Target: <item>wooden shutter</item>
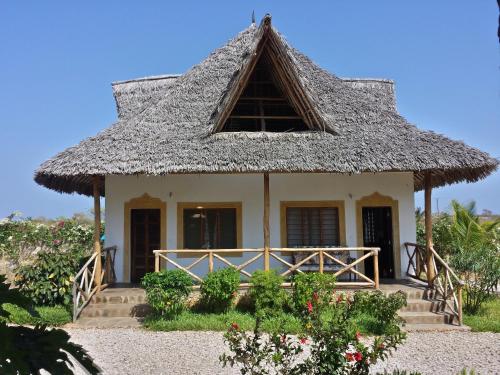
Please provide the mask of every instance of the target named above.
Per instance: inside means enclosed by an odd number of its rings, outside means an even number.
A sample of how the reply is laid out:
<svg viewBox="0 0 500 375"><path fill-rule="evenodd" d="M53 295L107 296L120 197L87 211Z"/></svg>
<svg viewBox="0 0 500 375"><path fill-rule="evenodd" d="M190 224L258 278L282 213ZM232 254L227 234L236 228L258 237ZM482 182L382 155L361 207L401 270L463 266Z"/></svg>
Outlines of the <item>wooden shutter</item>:
<svg viewBox="0 0 500 375"><path fill-rule="evenodd" d="M332 207L288 207L286 211L287 237L287 247L299 247L332 246L340 246L339 229L339 219L338 208Z"/></svg>

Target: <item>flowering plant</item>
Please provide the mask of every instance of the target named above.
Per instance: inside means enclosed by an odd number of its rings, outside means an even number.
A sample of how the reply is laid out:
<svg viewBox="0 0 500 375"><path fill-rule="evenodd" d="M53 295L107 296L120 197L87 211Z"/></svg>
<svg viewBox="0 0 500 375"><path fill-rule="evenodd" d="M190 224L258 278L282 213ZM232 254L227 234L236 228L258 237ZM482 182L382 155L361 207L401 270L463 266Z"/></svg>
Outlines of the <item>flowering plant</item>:
<svg viewBox="0 0 500 375"><path fill-rule="evenodd" d="M301 308L296 306L302 322L303 334L296 337L281 332L267 336L263 335L260 329L260 320L258 319L253 334L244 332L233 324L224 336L232 355L224 354L219 358L223 365L239 365L242 374L281 374L285 375L306 374L369 374L370 367L380 359L384 359L404 340L405 335L396 323L386 334L365 341L354 323L354 318L359 308L355 305L361 301L345 294L334 295L332 290L313 290ZM308 351L303 349L306 344Z"/></svg>

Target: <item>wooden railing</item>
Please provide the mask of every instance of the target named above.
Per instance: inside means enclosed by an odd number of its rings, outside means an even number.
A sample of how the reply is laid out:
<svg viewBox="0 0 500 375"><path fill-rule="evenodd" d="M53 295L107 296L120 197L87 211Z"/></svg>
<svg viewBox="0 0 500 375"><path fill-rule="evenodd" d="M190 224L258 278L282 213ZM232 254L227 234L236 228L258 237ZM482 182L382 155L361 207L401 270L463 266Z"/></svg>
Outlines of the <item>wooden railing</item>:
<svg viewBox="0 0 500 375"><path fill-rule="evenodd" d="M91 257L87 261L75 276L73 282L73 320L75 322L81 312L89 302L94 294L98 291L99 287L96 283L97 278L95 273L96 271L96 263L98 259L97 253L93 253ZM104 256L104 263L100 277L101 282L100 291L116 281L116 277L114 268L114 264L116 252L116 246L104 248L101 254L101 260Z"/></svg>
<svg viewBox="0 0 500 375"><path fill-rule="evenodd" d="M432 263L435 276L429 281L427 277L426 247L413 243L404 243L409 258L409 262L406 272L407 276L426 282L433 292L433 298L440 301L439 307L440 311L450 313L453 319L456 318L460 326L463 323L462 314L462 291L464 283L441 257L431 245L430 250L434 259Z"/></svg>
<svg viewBox="0 0 500 375"><path fill-rule="evenodd" d="M379 288L378 256L379 248L356 247L358 248L270 248L268 255L286 268L280 274L285 277L296 273L302 273L304 268L311 270L311 261L319 273L331 273L337 278L344 274L352 274L355 281L338 280L336 284L340 286L362 286ZM155 271L159 272L162 259L166 266L170 265L187 273L198 283L202 281L202 277L194 271L194 268L206 260L208 264L203 273L213 272L215 262L219 262L226 266L235 267L244 278L248 279L252 275L245 269L261 259L263 264L257 265L257 269L265 269L265 260L266 250L262 249L211 249L189 250L154 250L155 258ZM373 280L358 270L356 266L363 264L369 257L373 257L374 271ZM250 258L237 265L226 258L235 254L251 254ZM289 259L285 259L284 254L292 254L299 253L304 254L304 258L293 264ZM192 262L186 266L179 264L178 254L185 258L193 258ZM363 253L359 258L353 258L349 256L352 252ZM242 282L240 286L248 286L248 283ZM168 255L176 255L175 260ZM340 254L348 256L341 259ZM291 283L284 283L285 287Z"/></svg>

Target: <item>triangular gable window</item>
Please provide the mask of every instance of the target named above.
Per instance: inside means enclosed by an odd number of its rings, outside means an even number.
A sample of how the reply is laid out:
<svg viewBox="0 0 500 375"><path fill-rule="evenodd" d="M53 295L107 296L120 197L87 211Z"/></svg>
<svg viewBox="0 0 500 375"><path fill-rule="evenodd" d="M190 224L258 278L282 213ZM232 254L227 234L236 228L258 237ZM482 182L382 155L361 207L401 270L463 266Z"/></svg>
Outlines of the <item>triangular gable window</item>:
<svg viewBox="0 0 500 375"><path fill-rule="evenodd" d="M255 66L243 91L226 121L222 130L227 132L248 131L286 132L295 131L304 131L309 129L305 122L297 113L290 103L288 98L284 95L283 91L275 81L273 77L273 69L266 53L264 52Z"/></svg>
<svg viewBox="0 0 500 375"><path fill-rule="evenodd" d="M310 130L333 131L327 127L323 118L314 104L308 91L299 78L296 68L296 62L292 60L288 48L271 26L271 17L266 14L257 32L257 43L255 49L243 62L241 67L212 115L214 125L211 133L222 132L293 132Z"/></svg>

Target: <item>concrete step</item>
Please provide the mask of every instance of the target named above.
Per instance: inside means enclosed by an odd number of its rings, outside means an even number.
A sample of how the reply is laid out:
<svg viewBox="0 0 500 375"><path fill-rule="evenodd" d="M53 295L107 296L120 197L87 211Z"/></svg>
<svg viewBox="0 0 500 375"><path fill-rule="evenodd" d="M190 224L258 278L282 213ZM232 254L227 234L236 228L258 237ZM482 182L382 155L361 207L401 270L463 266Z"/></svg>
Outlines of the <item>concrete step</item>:
<svg viewBox="0 0 500 375"><path fill-rule="evenodd" d="M89 318L94 317L143 317L147 315L151 310L150 306L146 304L124 303L92 303L87 306L82 312L80 316Z"/></svg>
<svg viewBox="0 0 500 375"><path fill-rule="evenodd" d="M439 314L431 312L423 312L405 311L401 311L397 314L408 324L447 324L449 320L448 315L444 314Z"/></svg>
<svg viewBox="0 0 500 375"><path fill-rule="evenodd" d="M91 303L125 304L129 304L133 303L138 304L142 304L146 303L146 295L144 289L136 288L110 288L106 289L97 295L94 295L91 300Z"/></svg>
<svg viewBox="0 0 500 375"><path fill-rule="evenodd" d="M421 299L408 299L407 302L407 306L400 309L400 312L426 312L433 311L434 307L434 302Z"/></svg>
<svg viewBox="0 0 500 375"><path fill-rule="evenodd" d="M430 331L438 332L459 331L470 331L470 327L464 325L460 326L455 324L419 324L406 324L402 329L407 332Z"/></svg>
<svg viewBox="0 0 500 375"><path fill-rule="evenodd" d="M64 328L82 328L80 329L97 328L103 329L110 328L141 328L141 319L132 317L95 317L91 318L85 317L80 317L76 322L65 325Z"/></svg>

